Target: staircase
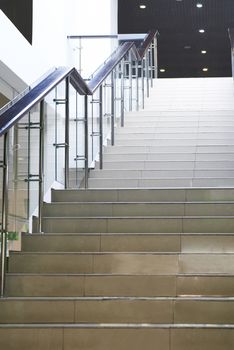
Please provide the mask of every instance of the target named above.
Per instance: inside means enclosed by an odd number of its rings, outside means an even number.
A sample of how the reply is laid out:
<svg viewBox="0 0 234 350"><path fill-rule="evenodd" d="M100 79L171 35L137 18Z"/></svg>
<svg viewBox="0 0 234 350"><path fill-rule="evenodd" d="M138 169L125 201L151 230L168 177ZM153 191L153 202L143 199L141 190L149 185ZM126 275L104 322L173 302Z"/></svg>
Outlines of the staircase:
<svg viewBox="0 0 234 350"><path fill-rule="evenodd" d="M232 78L202 78L200 79L159 79L155 82L155 86L151 93L144 110L137 113L133 112L127 115L124 128L119 128L116 137L115 147L107 147L105 151L103 171L96 170L91 172L89 183L90 188L120 187L124 188L187 187L234 187L234 91Z"/></svg>
<svg viewBox="0 0 234 350"><path fill-rule="evenodd" d="M178 81L178 87L175 91L175 81L160 81L156 84L155 91L144 112L130 113L126 119L126 128L118 131L115 147L107 147L105 154L104 170L92 170L89 190L52 190L52 203L43 205L43 234L23 235L21 252L11 252L6 284L6 297L0 300L0 349L13 350L29 349L68 350L234 350L234 192L232 175L234 158L234 103L231 98L232 93L232 82L228 79L221 79L218 88L212 79ZM169 89L176 92L177 98L161 99L159 104L155 99ZM181 106L181 95L184 90L187 101ZM186 89L186 84L190 84L192 92Z"/></svg>

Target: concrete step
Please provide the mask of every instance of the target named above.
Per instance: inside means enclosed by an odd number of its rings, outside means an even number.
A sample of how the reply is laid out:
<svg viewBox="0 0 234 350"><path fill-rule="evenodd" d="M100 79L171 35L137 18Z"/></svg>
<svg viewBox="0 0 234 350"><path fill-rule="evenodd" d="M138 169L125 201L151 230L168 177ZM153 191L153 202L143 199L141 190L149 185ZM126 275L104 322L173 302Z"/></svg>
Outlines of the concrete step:
<svg viewBox="0 0 234 350"><path fill-rule="evenodd" d="M233 233L234 229L234 216L198 216L194 217L186 216L188 217L159 216L145 217L141 216L133 217L115 217L44 217L42 220L42 230L46 233L95 233L99 232L104 233L161 233L177 233L181 232L190 233Z"/></svg>
<svg viewBox="0 0 234 350"><path fill-rule="evenodd" d="M215 171L220 169L225 170L234 170L234 161L187 161L157 161L149 160L141 161L135 162L137 161L125 161L106 161L103 165L103 169L127 170L168 170L206 170L210 169Z"/></svg>
<svg viewBox="0 0 234 350"><path fill-rule="evenodd" d="M189 146L214 146L212 145L219 146L234 146L234 138L216 139L171 139L173 138L157 139L154 138L150 139L139 139L135 138L135 139L118 140L118 138L115 142L115 145L120 146L168 146L166 147L175 146L184 146L182 147Z"/></svg>
<svg viewBox="0 0 234 350"><path fill-rule="evenodd" d="M111 178L89 178L89 189L131 189L139 189L150 188L155 189L164 188L186 188L190 187L195 189L204 188L204 189L214 187L212 188L222 187L220 188L230 187L234 187L234 181L233 177L213 178L206 177L198 178L194 178L191 177L187 178L171 178L147 179L135 179L129 178L125 179L123 178L119 179Z"/></svg>
<svg viewBox="0 0 234 350"><path fill-rule="evenodd" d="M40 350L45 349L68 350L120 350L118 349L127 350L131 349L138 350L142 350L145 346L147 340L147 350L186 350L190 349L193 344L192 350L232 350L234 346L234 330L233 325L213 325L207 326L201 325L175 325L169 324L163 325L147 324L111 324L107 325L103 324L91 324L69 325L64 324L56 325L48 325L36 324L32 325L26 324L21 326L17 325L0 326L0 347L5 350L14 350L29 349Z"/></svg>
<svg viewBox="0 0 234 350"><path fill-rule="evenodd" d="M180 140L184 139L187 140L210 140L208 139L215 140L231 140L234 136L234 132L227 131L223 132L217 131L218 132L213 131L207 132L197 130L199 129L194 129L188 128L179 132L179 130L173 132L173 129L170 133L167 128L153 128L148 132L144 132L144 126L142 131L134 132L120 132L116 134L116 141L125 140L163 140L167 139L175 140L179 139Z"/></svg>
<svg viewBox="0 0 234 350"><path fill-rule="evenodd" d="M138 152L132 153L104 153L104 162L112 161L144 161L148 160L159 161L171 161L169 162L178 161L233 161L234 157L234 153L202 153L204 154L196 153L136 153Z"/></svg>
<svg viewBox="0 0 234 350"><path fill-rule="evenodd" d="M20 273L8 273L6 277L6 296L11 297L42 297L55 296L59 297L68 296L74 297L107 296L151 297L162 296L215 296L232 297L234 294L234 274L218 273L208 274L204 273L200 274L196 273L190 274L155 274L151 275L133 274L64 274L58 273L54 274Z"/></svg>
<svg viewBox="0 0 234 350"><path fill-rule="evenodd" d="M104 156L107 154L119 154L128 153L126 154L133 153L140 154L145 153L149 154L156 153L162 154L167 153L172 154L176 153L177 154L181 153L192 154L197 154L197 155L207 153L215 154L220 153L234 153L234 146L230 145L216 145L208 146L210 145L199 146L193 145L195 146L180 146L172 145L174 146L165 145L159 146L161 145L151 146L152 145L144 146L145 145L140 146L138 145L120 146L114 145L116 146L112 146L104 147Z"/></svg>
<svg viewBox="0 0 234 350"><path fill-rule="evenodd" d="M68 217L97 217L134 216L142 216L146 217L151 216L222 216L232 216L234 213L234 202L190 202L136 202L135 203L129 202L93 202L52 203L48 204L44 202L43 211L43 217L55 217L59 216Z"/></svg>
<svg viewBox="0 0 234 350"><path fill-rule="evenodd" d="M143 233L135 234L76 234L54 234L22 234L22 251L27 252L67 252L71 251L76 252L167 252L200 253L234 253L234 234L225 234L221 233L213 234L198 233L194 234L181 233L177 234L164 233L152 234Z"/></svg>
<svg viewBox="0 0 234 350"><path fill-rule="evenodd" d="M223 126L222 122L218 122L208 123L200 125L199 121L195 122L195 121L186 123L180 122L174 122L152 121L150 126L149 124L145 125L143 119L141 123L136 125L132 122L125 121L125 124L123 128L116 128L116 135L131 134L142 134L140 133L148 134L169 133L167 134L184 133L182 134L189 133L206 133L210 134L217 133L230 133L234 132L234 122L225 124Z"/></svg>
<svg viewBox="0 0 234 350"><path fill-rule="evenodd" d="M178 165L178 169L146 170L119 169L113 165L112 164L112 169L108 169L100 170L98 169L90 171L90 175L89 179L118 179L133 179L137 180L148 179L184 179L188 178L192 179L207 178L215 179L226 178L234 178L234 169L206 169L198 170L197 168L180 170ZM75 178L74 173L72 177L71 175L71 180ZM125 166L131 168L130 164ZM173 169L173 163L171 167ZM191 164L187 166L189 168ZM129 164L130 162L125 161ZM108 167L110 162L108 162ZM193 164L196 166L196 163ZM135 167L137 168L137 164Z"/></svg>
<svg viewBox="0 0 234 350"><path fill-rule="evenodd" d="M78 297L74 298L70 297L65 297L21 298L0 298L0 323L14 324L35 323L45 324L50 323L104 323L108 324L121 323L134 323L139 324L143 323L154 324L234 324L234 298L204 298L200 297L195 298L149 297L133 297L129 298L125 297Z"/></svg>
<svg viewBox="0 0 234 350"><path fill-rule="evenodd" d="M199 188L195 189L185 188L180 189L168 188L167 190L163 189L105 189L101 190L97 189L79 190L56 190L52 189L52 201L55 202L102 202L153 202L157 201L164 202L173 202L171 201L181 202L190 201L188 202L217 201L234 201L234 188L205 188L207 189Z"/></svg>
<svg viewBox="0 0 234 350"><path fill-rule="evenodd" d="M42 252L13 252L9 264L9 272L20 273L93 273L136 274L145 274L149 275L156 274L200 273L208 273L212 274L223 273L231 274L234 273L234 254L230 253L221 254L215 253L198 254L186 253L119 253L82 253Z"/></svg>

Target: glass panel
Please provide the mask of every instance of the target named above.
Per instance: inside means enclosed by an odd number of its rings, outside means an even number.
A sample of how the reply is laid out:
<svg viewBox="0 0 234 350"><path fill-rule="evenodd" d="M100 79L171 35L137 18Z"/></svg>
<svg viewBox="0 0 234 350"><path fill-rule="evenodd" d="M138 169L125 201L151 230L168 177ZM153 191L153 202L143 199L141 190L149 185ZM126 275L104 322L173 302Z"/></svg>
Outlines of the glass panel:
<svg viewBox="0 0 234 350"><path fill-rule="evenodd" d="M99 156L99 102L99 88L94 94L93 96L88 98L88 119L89 134L89 161L90 167L94 167L95 165L95 161L99 160L98 154Z"/></svg>
<svg viewBox="0 0 234 350"><path fill-rule="evenodd" d="M1 223L2 219L2 190L3 184L2 186L3 176L3 163L4 141L4 136L0 137L0 168L0 216L0 224L3 224ZM0 240L0 255L1 253L1 238Z"/></svg>
<svg viewBox="0 0 234 350"><path fill-rule="evenodd" d="M20 250L21 232L29 232L29 202L28 198L29 188L28 176L29 172L29 129L30 115L26 114L14 128L10 129L9 134L9 180L8 187L9 185L8 198L8 222L9 242L8 246L10 250Z"/></svg>
<svg viewBox="0 0 234 350"><path fill-rule="evenodd" d="M39 154L40 132L40 105L38 104L30 111L29 115L28 136L28 151L29 161L28 172L29 170L28 177L29 201L29 219L33 216L37 216L39 188Z"/></svg>
<svg viewBox="0 0 234 350"><path fill-rule="evenodd" d="M65 156L65 106L66 108L65 99L65 80L56 87L55 92L54 105L55 103L55 140L54 144L55 150L55 180L60 183L64 185L64 168L65 162L64 164Z"/></svg>
<svg viewBox="0 0 234 350"><path fill-rule="evenodd" d="M83 78L88 78L99 66L103 65L103 63L113 52L118 46L118 41L117 36L109 37L100 37L96 36L82 37L72 39L71 37L69 40L69 47L70 65L75 66ZM95 55L95 52L98 52L98 55Z"/></svg>
<svg viewBox="0 0 234 350"><path fill-rule="evenodd" d="M70 154L69 163L70 187L77 188L84 186L85 166L85 138L84 105L84 97L79 95L71 85L70 90L70 102L69 106L70 112L70 148L69 150Z"/></svg>
<svg viewBox="0 0 234 350"><path fill-rule="evenodd" d="M120 64L116 67L115 72L115 124L120 125L121 111L121 64Z"/></svg>
<svg viewBox="0 0 234 350"><path fill-rule="evenodd" d="M111 138L111 109L112 89L112 83L111 74L105 81L103 85L103 139L104 145L107 145L109 139L110 140Z"/></svg>
<svg viewBox="0 0 234 350"><path fill-rule="evenodd" d="M56 171L56 157L55 159L56 151L55 144L56 140L55 115L55 101L54 103L55 95L55 90L52 90L46 97L44 101L44 175L45 173L44 180L44 190L45 198L50 198L50 188L55 187Z"/></svg>

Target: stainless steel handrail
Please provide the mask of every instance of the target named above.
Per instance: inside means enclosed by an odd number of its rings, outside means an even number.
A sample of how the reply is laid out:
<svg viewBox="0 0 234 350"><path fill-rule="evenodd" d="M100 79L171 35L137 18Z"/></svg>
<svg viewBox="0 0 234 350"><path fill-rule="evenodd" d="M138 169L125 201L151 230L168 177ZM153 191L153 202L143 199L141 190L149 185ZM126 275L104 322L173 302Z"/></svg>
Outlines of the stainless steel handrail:
<svg viewBox="0 0 234 350"><path fill-rule="evenodd" d="M9 187L8 183L9 167L9 130L15 125L36 105L40 105L39 111L40 117L39 128L39 172L37 176L38 186L38 223L37 228L41 233L41 221L43 198L44 158L44 100L47 95L63 81L65 81L65 98L63 102L65 105L65 137L64 168L65 188L69 187L69 85L71 84L77 93L84 96L84 113L82 121L84 122L84 156L85 172L84 183L86 188L88 185L88 137L89 133L88 126L88 96L93 96L98 89L99 121L99 131L95 133L99 135L99 142L100 168L102 168L103 160L102 156L103 152L103 87L109 85L104 83L108 77L112 78L109 87L111 87L111 144L114 144L114 117L115 110L114 105L116 100L120 100L121 109L121 126L124 126L124 97L125 91L124 80L127 74L129 82L129 109L132 109L132 81L133 71L135 71L136 83L136 109L139 109L139 89L138 82L140 68L142 83L142 107L144 107L144 93L145 77L147 82L147 96L149 92L149 79L153 77L153 73L152 56L149 60L149 55L153 55L153 51L155 47L155 38L158 31L151 31L145 39L139 49L136 47L134 42L127 42L121 45L110 57L101 68L97 70L93 76L92 80L87 83L80 75L75 68L60 67L47 76L27 92L14 101L7 109L0 112L0 136L4 136L3 158L1 165L3 173L2 190L2 209L1 213L2 217L1 234L1 264L0 287L0 296L4 296L7 246L8 220L8 191ZM121 97L117 99L115 93L114 78L117 73L120 84Z"/></svg>

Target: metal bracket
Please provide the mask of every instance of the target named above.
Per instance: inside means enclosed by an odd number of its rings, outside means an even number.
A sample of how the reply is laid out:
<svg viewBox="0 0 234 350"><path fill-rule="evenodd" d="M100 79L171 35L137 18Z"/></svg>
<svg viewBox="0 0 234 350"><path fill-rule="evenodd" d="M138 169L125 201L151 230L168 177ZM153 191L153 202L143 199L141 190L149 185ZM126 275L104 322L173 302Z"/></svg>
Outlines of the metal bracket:
<svg viewBox="0 0 234 350"><path fill-rule="evenodd" d="M104 84L103 83L103 87L108 87L112 88L114 86L111 84L106 84L108 83Z"/></svg>
<svg viewBox="0 0 234 350"><path fill-rule="evenodd" d="M85 160L86 160L86 157L85 156L81 156L77 155L74 159L74 161Z"/></svg>
<svg viewBox="0 0 234 350"><path fill-rule="evenodd" d="M77 122L85 122L85 119L83 118L75 118L74 121Z"/></svg>
<svg viewBox="0 0 234 350"><path fill-rule="evenodd" d="M28 124L29 125L24 128L26 129L36 129L40 130L41 128L40 122L31 122Z"/></svg>
<svg viewBox="0 0 234 350"><path fill-rule="evenodd" d="M17 129L22 130L36 129L40 130L38 129L41 129L40 122L32 122L28 123L21 123L17 125Z"/></svg>
<svg viewBox="0 0 234 350"><path fill-rule="evenodd" d="M55 146L57 148L63 148L68 147L68 144L66 143L54 143L53 146Z"/></svg>
<svg viewBox="0 0 234 350"><path fill-rule="evenodd" d="M28 178L24 179L25 182L42 182L42 180L38 174L29 174Z"/></svg>
<svg viewBox="0 0 234 350"><path fill-rule="evenodd" d="M62 104L66 104L67 100L68 99L53 99L53 102L57 103L55 104L57 105Z"/></svg>
<svg viewBox="0 0 234 350"><path fill-rule="evenodd" d="M112 114L110 113L106 113L102 116L107 117L112 117Z"/></svg>
<svg viewBox="0 0 234 350"><path fill-rule="evenodd" d="M89 102L92 104L96 104L94 103L101 104L101 101L99 99L95 100L95 99Z"/></svg>
<svg viewBox="0 0 234 350"><path fill-rule="evenodd" d="M100 133L98 132L93 132L93 133L89 135L92 137L100 136Z"/></svg>

